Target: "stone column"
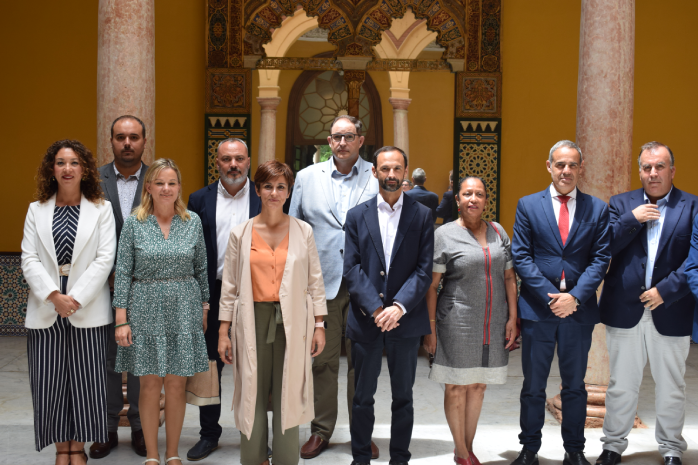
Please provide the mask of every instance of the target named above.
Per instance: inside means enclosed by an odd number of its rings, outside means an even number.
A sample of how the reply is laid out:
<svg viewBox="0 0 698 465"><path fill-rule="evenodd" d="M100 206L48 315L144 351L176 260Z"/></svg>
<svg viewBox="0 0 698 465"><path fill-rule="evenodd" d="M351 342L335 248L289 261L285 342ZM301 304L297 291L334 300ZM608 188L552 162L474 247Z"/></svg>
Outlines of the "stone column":
<svg viewBox="0 0 698 465"><path fill-rule="evenodd" d="M265 162L276 159L276 155L275 151L276 147L276 110L281 100L281 97L257 97L257 100L261 107L261 113L260 136L258 152L258 164L260 165Z"/></svg>
<svg viewBox="0 0 698 465"><path fill-rule="evenodd" d="M110 162L113 158L110 141L110 130L113 120L122 115L129 114L137 117L143 121L146 127L147 142L143 160L147 165L153 161L155 150L155 72L154 0L99 0L98 15L98 64L97 87L97 158L100 165Z"/></svg>
<svg viewBox="0 0 698 465"><path fill-rule="evenodd" d="M408 98L389 98L389 103L393 106L394 126L394 146L395 146L401 149L409 156L409 139L408 116L408 108L412 100Z"/></svg>
<svg viewBox="0 0 698 465"><path fill-rule="evenodd" d="M578 85L576 139L584 155L584 171L580 180L580 189L607 202L612 195L628 191L631 186L634 72L635 9L633 0L582 0ZM598 427L602 425L605 412L605 392L610 379L609 363L605 337L605 326L600 324L595 327L585 380L589 394L586 427ZM556 413L550 404L560 402L557 398L549 400L549 408Z"/></svg>

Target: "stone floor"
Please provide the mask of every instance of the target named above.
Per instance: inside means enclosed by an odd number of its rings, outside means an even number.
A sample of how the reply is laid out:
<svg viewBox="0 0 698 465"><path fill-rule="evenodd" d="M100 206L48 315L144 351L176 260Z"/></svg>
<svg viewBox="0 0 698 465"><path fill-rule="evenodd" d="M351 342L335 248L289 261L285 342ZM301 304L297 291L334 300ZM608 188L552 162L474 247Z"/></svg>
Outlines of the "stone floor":
<svg viewBox="0 0 698 465"><path fill-rule="evenodd" d="M25 338L0 338L0 464L53 464L55 448L49 446L40 453L34 452L33 417L27 370ZM511 353L508 384L488 387L474 447L480 462L492 465L507 465L516 457L520 447L518 440L519 392L522 380L519 351ZM453 464L453 445L443 411L443 387L426 379L429 371L427 360L420 359L415 387L415 424L411 448L413 464ZM661 465L663 461L657 452L654 437L655 414L654 403L654 383L647 366L639 403L639 415L649 428L631 432L629 449L623 457L623 464L640 465ZM692 345L686 376L688 397L684 434L690 448L684 456L684 464L698 464L698 346ZM233 414L228 410L232 397L232 377L228 369L224 374L223 397L224 413L221 420L224 429L219 448L201 464L239 464L239 433L234 427ZM376 397L376 424L374 438L381 451L381 458L372 463L388 463L390 411L390 394L387 367L384 367ZM349 465L351 461L347 412L341 408L337 428L330 448L316 459L300 462L315 465ZM560 427L550 414L546 413L543 447L540 453L541 465L561 464L563 452ZM130 432L128 428L120 428L121 445L106 458L89 462L98 465L142 463L142 459L134 454L129 446ZM180 447L181 457L198 439L198 410L188 405ZM586 454L592 463L601 451L600 429L590 429L585 432L587 439ZM555 362L548 385L548 397L558 394L559 374ZM309 436L309 425L302 425L300 430L301 442ZM160 431L160 448L164 454L164 426ZM347 378L340 378L340 399L346 398L342 386Z"/></svg>

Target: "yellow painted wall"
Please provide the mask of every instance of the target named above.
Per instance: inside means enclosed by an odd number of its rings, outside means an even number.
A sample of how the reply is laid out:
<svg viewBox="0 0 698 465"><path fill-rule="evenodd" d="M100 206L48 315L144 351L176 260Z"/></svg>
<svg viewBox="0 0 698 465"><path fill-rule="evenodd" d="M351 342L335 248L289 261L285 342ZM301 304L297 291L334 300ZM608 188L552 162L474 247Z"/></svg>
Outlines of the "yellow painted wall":
<svg viewBox="0 0 698 465"><path fill-rule="evenodd" d="M34 191L34 175L40 158L50 143L61 138L77 138L94 150L96 140L97 2L66 1L42 3L41 8L21 2L8 2L0 19L0 58L5 65L0 80L0 135L6 144L1 155L6 176L0 187L0 195L7 200L0 242L0 251L19 251L25 213ZM544 165L550 145L563 138L575 139L578 44L581 0L504 1L502 32L502 56L504 69L500 220L511 233L517 198L543 189L550 180ZM698 93L693 85L698 72L698 32L691 22L698 14L698 3L686 0L636 0L636 39L634 141L633 159L642 143L656 139L671 145L677 157L676 186L698 194L691 176L698 171L698 158L692 152L691 138L698 123ZM204 146L203 119L205 48L203 42L205 21L203 4L184 0L156 1L156 79L157 157L173 157L184 171L184 196L203 186ZM424 167L428 176L427 187L442 195L452 160L454 76L447 73L413 73L410 79L412 103L409 109L411 168ZM280 76L281 100L277 113L277 158L283 161L288 97L299 71L282 71ZM393 143L393 124L387 73L370 73L381 96L385 145ZM254 71L252 113L252 163L255 167L259 138L259 106L255 100L258 77ZM327 43L296 42L287 55L310 56L332 49ZM19 18L32 18L31 35ZM634 178L633 188L640 183Z"/></svg>

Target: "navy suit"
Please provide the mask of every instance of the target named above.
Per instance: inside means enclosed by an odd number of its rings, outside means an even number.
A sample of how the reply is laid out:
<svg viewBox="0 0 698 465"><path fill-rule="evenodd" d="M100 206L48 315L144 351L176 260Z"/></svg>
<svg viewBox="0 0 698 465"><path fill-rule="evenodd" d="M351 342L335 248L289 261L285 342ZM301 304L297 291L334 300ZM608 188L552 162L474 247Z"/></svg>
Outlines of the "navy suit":
<svg viewBox="0 0 698 465"><path fill-rule="evenodd" d="M639 223L633 214L633 210L644 203L644 189L640 189L614 196L610 200L611 250L613 259L604 283L604 287L600 300L601 322L608 326L619 328L634 328L644 314L644 305L639 296L645 292L645 268L648 260L646 223ZM698 197L681 191L674 187L669 197L655 261L655 268L652 274L652 287L656 287L664 302L652 311L652 318L658 333L667 336L687 336L691 334L695 300L691 294L685 271L686 263L689 253L693 221L698 213Z"/></svg>
<svg viewBox="0 0 698 465"><path fill-rule="evenodd" d="M392 461L408 461L414 414L412 396L420 337L431 332L425 297L432 280L434 233L431 211L408 196L403 196L403 205L391 256L391 263L386 264L378 218L376 197L348 210L345 224L346 236L343 274L350 294L350 309L347 325L347 336L352 342L352 358L355 369L355 393L352 405L351 442L354 461L369 462L371 457L371 437L374 423L373 400L381 367L383 349L387 350L392 392L392 413L390 451ZM402 304L407 312L399 321L400 326L388 332L382 332L376 325L372 315L379 308L392 306L396 302Z"/></svg>
<svg viewBox="0 0 698 465"><path fill-rule="evenodd" d="M209 301L210 307L207 319L207 329L204 335L206 342L209 359L217 361L220 388L221 373L224 365L218 353L218 330L220 326L219 315L219 304L221 288L221 282L216 279L219 253L217 243L216 211L219 180L216 181L190 195L187 208L198 214L202 223L207 256L207 268L210 297ZM223 430L218 422L220 417L221 404L200 407L201 439L217 442ZM254 184L248 178L249 200L249 219L257 216L261 211L261 201L256 192Z"/></svg>
<svg viewBox="0 0 698 465"><path fill-rule="evenodd" d="M451 190L444 193L441 202L436 210L436 216L442 218L443 218L443 225L454 220L454 191Z"/></svg>
<svg viewBox="0 0 698 465"><path fill-rule="evenodd" d="M512 245L514 267L522 282L518 305L522 326L523 345L522 362L524 381L521 393L520 442L526 449L536 452L540 449L544 416L547 380L557 342L562 387L561 396L564 407L562 435L566 452L583 451L587 397L584 382L593 326L599 322L599 311L596 298L596 290L603 279L611 257L608 206L598 198L577 191L575 214L567 240L563 245L553 207L549 186L543 191L520 199L517 208ZM565 318L556 317L549 306L550 298L547 293L558 294L563 269L565 274L566 290L580 302L576 312Z"/></svg>
<svg viewBox="0 0 698 465"><path fill-rule="evenodd" d="M430 209L432 214L433 222L436 222L437 216L436 210L439 205L439 198L437 194L432 192L428 190L422 186L415 185L412 189L406 192L407 196L411 197L418 202Z"/></svg>

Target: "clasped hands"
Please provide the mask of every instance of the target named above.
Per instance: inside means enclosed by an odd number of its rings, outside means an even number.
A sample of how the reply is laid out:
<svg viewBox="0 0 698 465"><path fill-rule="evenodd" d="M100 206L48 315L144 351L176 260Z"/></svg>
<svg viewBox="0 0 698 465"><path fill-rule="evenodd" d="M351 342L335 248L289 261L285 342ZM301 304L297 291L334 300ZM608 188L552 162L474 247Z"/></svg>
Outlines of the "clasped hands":
<svg viewBox="0 0 698 465"><path fill-rule="evenodd" d="M381 330L383 332L389 331L399 326L398 320L404 315L402 309L396 305L384 308L380 307L373 313L373 317L376 324Z"/></svg>
<svg viewBox="0 0 698 465"><path fill-rule="evenodd" d="M49 295L48 300L54 304L55 310L62 318L66 318L70 316L76 312L81 306L73 297L59 293L58 291L54 291Z"/></svg>
<svg viewBox="0 0 698 465"><path fill-rule="evenodd" d="M562 293L554 294L548 293L547 295L552 299L549 305L552 312L557 316L561 318L564 318L577 311L577 305L575 297L568 293Z"/></svg>

